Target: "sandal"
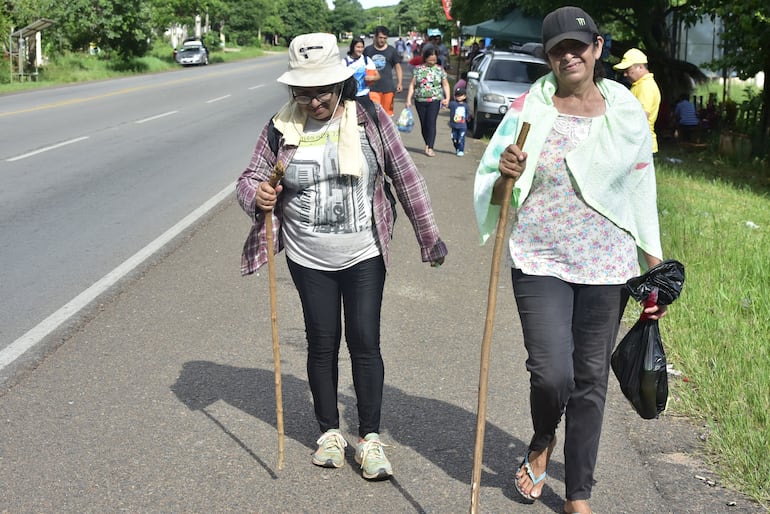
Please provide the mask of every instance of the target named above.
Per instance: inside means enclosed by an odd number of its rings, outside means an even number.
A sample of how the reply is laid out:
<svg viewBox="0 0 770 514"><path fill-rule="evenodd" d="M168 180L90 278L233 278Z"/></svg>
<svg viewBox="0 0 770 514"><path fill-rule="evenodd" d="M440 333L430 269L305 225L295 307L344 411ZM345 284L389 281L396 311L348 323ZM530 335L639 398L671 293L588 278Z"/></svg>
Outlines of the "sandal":
<svg viewBox="0 0 770 514"><path fill-rule="evenodd" d="M434 157L436 155L434 150L432 148L428 148L425 150L425 154L430 157Z"/></svg>
<svg viewBox="0 0 770 514"><path fill-rule="evenodd" d="M529 455L533 451L529 450L526 455L519 468L524 470L532 482L533 487L543 481L547 478L547 472L545 471L540 475L536 477L529 461ZM514 486L521 497L529 503L534 503L541 495L535 496L525 493L519 483L520 477L514 477ZM550 461L551 455L555 447L556 441L555 435L551 442L545 451L547 452L546 469Z"/></svg>

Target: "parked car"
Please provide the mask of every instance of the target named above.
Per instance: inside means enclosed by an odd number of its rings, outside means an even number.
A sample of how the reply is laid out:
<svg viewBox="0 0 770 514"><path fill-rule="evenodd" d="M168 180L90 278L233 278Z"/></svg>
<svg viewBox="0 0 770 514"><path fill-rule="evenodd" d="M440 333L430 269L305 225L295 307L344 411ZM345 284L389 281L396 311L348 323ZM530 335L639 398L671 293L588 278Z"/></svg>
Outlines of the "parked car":
<svg viewBox="0 0 770 514"><path fill-rule="evenodd" d="M175 51L175 60L180 64L184 66L195 65L207 65L209 57L207 48L205 46L200 40L185 40L183 43L181 48Z"/></svg>
<svg viewBox="0 0 770 514"><path fill-rule="evenodd" d="M513 101L528 90L531 84L549 71L546 61L542 58L532 54L498 50L490 50L478 55L472 62L468 72L466 89L469 114L468 121L468 130L474 138L481 138L485 131L497 126Z"/></svg>

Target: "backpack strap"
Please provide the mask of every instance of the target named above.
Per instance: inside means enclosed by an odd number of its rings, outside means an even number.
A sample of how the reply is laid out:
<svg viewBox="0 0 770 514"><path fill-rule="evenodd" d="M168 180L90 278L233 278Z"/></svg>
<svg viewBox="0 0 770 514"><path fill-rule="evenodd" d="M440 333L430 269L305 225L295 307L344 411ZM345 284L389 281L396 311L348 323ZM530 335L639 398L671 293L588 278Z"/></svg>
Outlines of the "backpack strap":
<svg viewBox="0 0 770 514"><path fill-rule="evenodd" d="M267 135L269 147L273 153L273 154L277 156L281 139L283 134L276 128L274 124L273 119L275 115L272 115L269 122L269 127Z"/></svg>
<svg viewBox="0 0 770 514"><path fill-rule="evenodd" d="M382 148L385 150L385 142L381 130L377 110L374 104L371 100L365 101L359 101L357 98L356 103L362 106L375 125L380 138ZM384 190L386 197L390 203L393 220L394 224L398 214L396 206L397 202L396 198L391 189L390 180L385 169L383 170L384 178L383 180ZM387 168L387 152L385 152L383 157Z"/></svg>

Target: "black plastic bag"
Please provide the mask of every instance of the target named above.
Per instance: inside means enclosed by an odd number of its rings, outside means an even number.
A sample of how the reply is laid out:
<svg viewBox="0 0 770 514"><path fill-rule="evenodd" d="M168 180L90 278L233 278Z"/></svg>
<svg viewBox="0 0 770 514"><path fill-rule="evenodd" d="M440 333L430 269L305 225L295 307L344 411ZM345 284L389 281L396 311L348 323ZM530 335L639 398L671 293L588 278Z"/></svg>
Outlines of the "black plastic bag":
<svg viewBox="0 0 770 514"><path fill-rule="evenodd" d="M614 351L611 358L611 366L620 384L621 390L637 412L644 419L654 419L665 409L668 395L668 385L665 353L657 320L649 319L643 311L640 318L623 338ZM684 267L679 261L667 260L650 269L644 274L629 280L626 285L631 296L648 307L654 305L668 305L678 298L683 286L685 277Z"/></svg>
<svg viewBox="0 0 770 514"><path fill-rule="evenodd" d="M665 409L668 395L668 386L665 354L657 320L647 319L644 313L619 343L611 357L611 366L619 381L622 392L643 419L654 419ZM655 295L651 294L648 303Z"/></svg>
<svg viewBox="0 0 770 514"><path fill-rule="evenodd" d="M659 305L668 305L672 303L676 300L681 292L685 278L685 274L684 265L678 261L674 260L666 260L651 268L641 276L633 278L627 281L626 286L632 297L641 302L645 301L653 289L657 289L657 299L656 303Z"/></svg>

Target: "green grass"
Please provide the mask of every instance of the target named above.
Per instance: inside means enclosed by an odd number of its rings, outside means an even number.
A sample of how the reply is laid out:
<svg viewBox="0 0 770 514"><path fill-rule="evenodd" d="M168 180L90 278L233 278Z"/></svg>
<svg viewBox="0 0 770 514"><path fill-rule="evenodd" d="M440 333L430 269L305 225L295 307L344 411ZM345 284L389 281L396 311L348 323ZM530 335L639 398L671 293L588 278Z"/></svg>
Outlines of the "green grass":
<svg viewBox="0 0 770 514"><path fill-rule="evenodd" d="M725 91L722 84L719 80L713 79L697 85L691 94L701 98L702 96L704 105L708 102L709 94L715 94L718 103L722 103L724 94L726 93L726 97L738 104L740 104L747 99L746 94L747 89L758 89L754 80L744 81L740 81L736 79L730 79L728 82L728 89Z"/></svg>
<svg viewBox="0 0 770 514"><path fill-rule="evenodd" d="M664 253L686 265L686 280L682 296L671 308L668 317L660 323L669 361L684 376L672 381L669 409L704 421L709 427L707 447L714 459L715 467L728 484L750 495L767 508L770 501L768 448L770 444L770 298L767 289L770 284L770 205L767 165L759 162L736 165L710 157L706 154L685 156L682 164L661 164L657 167L659 204Z"/></svg>
<svg viewBox="0 0 770 514"><path fill-rule="evenodd" d="M93 56L81 53L71 53L61 56L52 57L48 63L40 69L37 80L9 83L8 61L0 62L0 94L45 87L115 78L143 73L155 73L179 69L180 65L174 61L172 48L164 44L155 48L145 56L125 62L109 59L104 56ZM264 55L265 49L250 47L230 48L225 51L218 50L210 51L209 62L213 64L247 59Z"/></svg>

